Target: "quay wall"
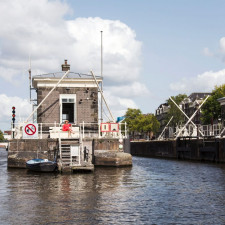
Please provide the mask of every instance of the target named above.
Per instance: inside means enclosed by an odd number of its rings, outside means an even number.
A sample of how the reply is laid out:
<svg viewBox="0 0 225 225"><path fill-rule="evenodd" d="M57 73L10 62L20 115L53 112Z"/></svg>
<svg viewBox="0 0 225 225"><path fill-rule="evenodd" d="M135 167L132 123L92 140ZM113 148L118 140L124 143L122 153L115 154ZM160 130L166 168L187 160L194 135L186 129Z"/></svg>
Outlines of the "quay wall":
<svg viewBox="0 0 225 225"><path fill-rule="evenodd" d="M212 162L225 163L225 139L223 138L196 139L190 139L185 139L170 140L156 141L132 141L130 144L130 151L131 155L136 156L151 157L164 158L179 159L188 160L207 161Z"/></svg>

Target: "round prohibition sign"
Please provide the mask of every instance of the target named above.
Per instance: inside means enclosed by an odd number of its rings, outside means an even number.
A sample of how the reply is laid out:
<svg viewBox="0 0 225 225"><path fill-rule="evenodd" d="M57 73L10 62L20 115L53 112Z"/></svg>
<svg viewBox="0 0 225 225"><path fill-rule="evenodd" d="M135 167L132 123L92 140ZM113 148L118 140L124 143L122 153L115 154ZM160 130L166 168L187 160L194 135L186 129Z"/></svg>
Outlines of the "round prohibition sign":
<svg viewBox="0 0 225 225"><path fill-rule="evenodd" d="M33 124L29 124L25 126L25 133L28 135L34 135L36 132L36 126Z"/></svg>

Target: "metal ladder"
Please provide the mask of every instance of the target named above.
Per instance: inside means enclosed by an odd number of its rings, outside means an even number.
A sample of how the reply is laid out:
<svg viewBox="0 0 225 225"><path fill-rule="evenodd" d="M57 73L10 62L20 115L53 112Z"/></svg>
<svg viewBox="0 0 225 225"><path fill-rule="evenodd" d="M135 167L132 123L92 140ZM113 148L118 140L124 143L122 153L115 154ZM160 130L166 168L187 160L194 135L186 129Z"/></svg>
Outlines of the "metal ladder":
<svg viewBox="0 0 225 225"><path fill-rule="evenodd" d="M79 140L75 139L63 139L59 138L59 142L60 158L62 165L63 168L72 166L81 164L80 163L80 157L81 157L80 153L80 149L78 150L79 154L78 157L74 157L71 152L71 146L79 146Z"/></svg>

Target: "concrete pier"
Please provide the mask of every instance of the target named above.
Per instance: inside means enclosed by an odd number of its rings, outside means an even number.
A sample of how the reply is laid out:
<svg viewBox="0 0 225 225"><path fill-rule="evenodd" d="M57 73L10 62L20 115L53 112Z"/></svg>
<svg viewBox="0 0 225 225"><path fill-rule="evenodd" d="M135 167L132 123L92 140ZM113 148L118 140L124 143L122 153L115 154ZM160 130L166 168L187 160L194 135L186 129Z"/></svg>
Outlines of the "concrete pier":
<svg viewBox="0 0 225 225"><path fill-rule="evenodd" d="M26 168L26 162L31 159L35 158L39 158L46 159L53 161L55 157L55 154L58 154L58 158L57 162L59 171L64 172L89 171L93 171L95 166L132 166L132 156L128 153L124 153L124 148L128 152L129 145L127 140L123 140L123 144L120 139L102 139L84 138L81 142L77 139L61 139L59 144L59 139L52 139L48 138L46 139L14 139L9 142L8 159L8 167L13 168ZM77 148L80 156L73 155L71 147ZM59 150L61 146L61 154Z"/></svg>
<svg viewBox="0 0 225 225"><path fill-rule="evenodd" d="M109 139L94 139L93 141L94 155L94 165L97 166L108 166L117 167L128 166L132 166L132 157L130 153L125 153L130 151L129 150L130 146L129 144L129 140L127 139L123 139L122 141L118 139L113 139L107 138Z"/></svg>

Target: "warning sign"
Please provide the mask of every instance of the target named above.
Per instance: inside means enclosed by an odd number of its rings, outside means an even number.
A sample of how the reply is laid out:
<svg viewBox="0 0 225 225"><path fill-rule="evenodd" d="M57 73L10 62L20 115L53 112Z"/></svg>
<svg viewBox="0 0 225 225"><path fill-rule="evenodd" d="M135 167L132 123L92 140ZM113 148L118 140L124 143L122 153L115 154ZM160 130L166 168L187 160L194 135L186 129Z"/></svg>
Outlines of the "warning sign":
<svg viewBox="0 0 225 225"><path fill-rule="evenodd" d="M23 126L23 138L31 139L32 138L38 138L38 124L27 124Z"/></svg>
<svg viewBox="0 0 225 225"><path fill-rule="evenodd" d="M101 123L101 132L110 132L110 124L108 123Z"/></svg>
<svg viewBox="0 0 225 225"><path fill-rule="evenodd" d="M101 132L119 132L119 124L117 123L101 123Z"/></svg>

